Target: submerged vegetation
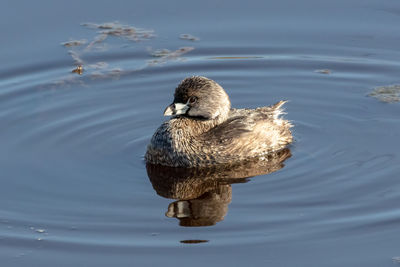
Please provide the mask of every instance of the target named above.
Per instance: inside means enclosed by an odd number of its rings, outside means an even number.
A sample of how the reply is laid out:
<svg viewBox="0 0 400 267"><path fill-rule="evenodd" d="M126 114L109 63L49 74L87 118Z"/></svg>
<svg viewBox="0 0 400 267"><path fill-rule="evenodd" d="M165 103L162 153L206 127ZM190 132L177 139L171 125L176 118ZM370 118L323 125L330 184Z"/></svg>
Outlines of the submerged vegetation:
<svg viewBox="0 0 400 267"><path fill-rule="evenodd" d="M118 21L110 22L98 24L94 23L82 23L81 26L95 31L96 35L91 39L72 39L60 44L69 49L68 53L71 57L75 67L70 71L74 74L83 75L84 73L93 79L108 78L118 78L122 75L152 66L161 65L171 61L184 60L183 55L195 49L187 46L177 48L176 50L147 48L149 55L152 59L145 60L141 66L137 68L129 70L125 70L120 66L112 66L108 63L103 61L93 62L86 56L90 53L96 53L108 51L112 50L112 43L107 41L112 38L117 38L129 43L130 42L134 43L148 41L156 37L154 30L150 29L138 28L130 25L122 24ZM58 86L73 83L79 83L76 78L68 76L54 82L54 85ZM189 34L182 34L178 37L183 40L198 41L199 38ZM125 42L124 46L128 45Z"/></svg>
<svg viewBox="0 0 400 267"><path fill-rule="evenodd" d="M153 30L138 28L129 25L125 25L118 22L112 22L108 23L99 24L91 23L85 23L81 24L81 25L91 29L96 29L98 34L94 41L99 40L96 42L101 42L110 36L119 37L131 41L137 42L149 39L155 37ZM89 47L92 43L87 46Z"/></svg>
<svg viewBox="0 0 400 267"><path fill-rule="evenodd" d="M368 95L368 96L373 97L383 102L390 103L396 102L400 102L400 84L396 84L394 85L375 87Z"/></svg>
<svg viewBox="0 0 400 267"><path fill-rule="evenodd" d="M66 47L70 47L79 46L83 45L87 43L87 40L85 39L81 39L83 40L71 40L60 44Z"/></svg>
<svg viewBox="0 0 400 267"><path fill-rule="evenodd" d="M157 50L153 52L151 52L152 57L157 57L157 59L149 60L147 62L148 65L151 66L165 63L172 60L184 60L181 56L193 50L195 48L193 47L182 47L174 51L171 51L167 49Z"/></svg>
<svg viewBox="0 0 400 267"><path fill-rule="evenodd" d="M190 34L181 34L180 37L180 39L185 40L194 41L198 41L199 39L199 38L194 36Z"/></svg>

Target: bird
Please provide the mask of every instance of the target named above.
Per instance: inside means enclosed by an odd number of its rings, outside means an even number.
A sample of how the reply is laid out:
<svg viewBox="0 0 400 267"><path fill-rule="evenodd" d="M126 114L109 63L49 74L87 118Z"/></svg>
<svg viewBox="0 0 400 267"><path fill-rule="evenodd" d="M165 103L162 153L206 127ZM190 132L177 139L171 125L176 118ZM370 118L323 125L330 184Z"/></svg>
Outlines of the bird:
<svg viewBox="0 0 400 267"><path fill-rule="evenodd" d="M165 121L154 133L147 147L145 157L146 163L173 167L194 168L215 166L221 164L231 164L253 159L268 159L266 155L284 148L294 140L290 129L294 126L290 121L283 119L281 115L285 114L282 107L287 101L280 101L273 105L250 109L246 108L242 109L231 108L231 104L227 93L217 82L202 76L193 76L184 79L175 89L173 102L164 110L164 116L172 116L169 120Z"/></svg>

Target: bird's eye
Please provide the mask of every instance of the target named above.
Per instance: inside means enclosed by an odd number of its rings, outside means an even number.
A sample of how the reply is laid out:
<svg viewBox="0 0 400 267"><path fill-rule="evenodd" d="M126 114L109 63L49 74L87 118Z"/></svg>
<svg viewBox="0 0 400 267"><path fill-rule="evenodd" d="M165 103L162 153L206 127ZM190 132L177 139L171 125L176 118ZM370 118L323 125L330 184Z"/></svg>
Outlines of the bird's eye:
<svg viewBox="0 0 400 267"><path fill-rule="evenodd" d="M188 102L191 104L195 103L197 100L197 98L193 96L189 98Z"/></svg>

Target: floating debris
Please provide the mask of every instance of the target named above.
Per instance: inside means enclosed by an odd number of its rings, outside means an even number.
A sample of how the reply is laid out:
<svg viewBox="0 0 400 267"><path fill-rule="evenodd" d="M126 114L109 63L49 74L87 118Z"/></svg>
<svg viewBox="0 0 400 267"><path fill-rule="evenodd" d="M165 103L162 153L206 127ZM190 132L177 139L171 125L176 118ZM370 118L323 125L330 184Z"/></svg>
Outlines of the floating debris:
<svg viewBox="0 0 400 267"><path fill-rule="evenodd" d="M327 69L317 69L319 70L315 70L314 72L322 74L331 74L331 70Z"/></svg>
<svg viewBox="0 0 400 267"><path fill-rule="evenodd" d="M368 94L368 96L373 97L383 102L390 103L396 102L400 102L400 84L394 84L396 85L383 86L374 88L373 91Z"/></svg>
<svg viewBox="0 0 400 267"><path fill-rule="evenodd" d="M181 56L193 50L195 47L182 47L174 51L166 49L161 49L153 51L148 49L151 56L157 59L148 60L144 60L137 69L131 70L123 70L118 66L110 66L110 64L104 61L94 62L89 58L98 58L98 55L92 55L92 53L105 51L112 48L111 43L107 41L110 38L117 38L130 42L125 42L119 47L129 47L132 42L138 42L148 40L155 37L154 31L150 29L138 28L115 21L116 22L96 23L82 23L81 26L91 29L95 31L95 36L91 39L72 39L61 44L68 49L68 54L72 57L74 65L74 69L72 69L72 73L47 85L51 88L72 85L80 85L85 86L87 79L82 79L78 76L72 74L84 75L92 79L117 79L121 76L131 72L141 70L150 66L162 64L172 60L185 60ZM181 34L180 38L184 40L196 41L200 39L190 34ZM89 54L94 57L85 58Z"/></svg>
<svg viewBox="0 0 400 267"><path fill-rule="evenodd" d="M168 49L160 49L153 51L149 50L151 56L156 57L161 57L166 56L172 52Z"/></svg>
<svg viewBox="0 0 400 267"><path fill-rule="evenodd" d="M82 75L84 71L83 67L84 66L81 65L77 66L73 71L72 69L72 73L76 73L80 75Z"/></svg>
<svg viewBox="0 0 400 267"><path fill-rule="evenodd" d="M74 63L77 67L71 72L81 75L83 74L83 65L85 65L85 70L92 69L105 69L109 64L102 62L86 65L81 57L86 53L93 50L102 51L106 50L107 46L104 42L111 36L131 41L137 42L150 39L155 36L153 30L144 29L122 24L116 21L117 22L109 22L100 24L92 23L84 23L80 25L97 30L97 35L88 43L88 40L84 39L80 40L72 40L62 43L62 46L72 48L68 52L74 61ZM113 77L115 73L120 73L120 71L111 70ZM83 48L78 47L87 43L87 46Z"/></svg>
<svg viewBox="0 0 400 267"><path fill-rule="evenodd" d="M77 52L72 50L69 50L68 52L71 56L74 61L74 64L80 66L78 65L83 65L84 61L82 60Z"/></svg>
<svg viewBox="0 0 400 267"><path fill-rule="evenodd" d="M113 29L114 25L113 23L104 23L96 26L98 27L96 28L103 29ZM93 25L92 26L92 27L97 25L95 24Z"/></svg>
<svg viewBox="0 0 400 267"><path fill-rule="evenodd" d="M166 63L167 61L174 60L183 60L183 58L181 58L182 55L194 50L194 47L182 47L174 51L170 51L166 49L160 50L163 51L163 54L157 53L159 54L156 54L159 59L156 59L147 61L148 66L152 66ZM155 56L154 53L151 53L151 55Z"/></svg>
<svg viewBox="0 0 400 267"><path fill-rule="evenodd" d="M120 24L117 20L116 22L110 22L101 24L89 23L84 23L80 25L94 29L98 29L99 36L102 36L96 42L100 42L109 36L114 36L133 41L137 42L153 38L155 36L153 30L138 28L128 25Z"/></svg>
<svg viewBox="0 0 400 267"><path fill-rule="evenodd" d="M85 51L89 51L95 48L98 50L105 50L104 45L103 46L99 46L99 44L103 43L106 40L108 36L107 34L100 34L95 37L93 41L91 41L85 49Z"/></svg>
<svg viewBox="0 0 400 267"><path fill-rule="evenodd" d="M73 40L66 42L60 44L66 47L70 47L79 46L83 45L87 43L87 40L85 39L81 39L83 40Z"/></svg>
<svg viewBox="0 0 400 267"><path fill-rule="evenodd" d="M178 37L183 40L196 41L200 40L199 38L194 36L190 34L182 34Z"/></svg>
<svg viewBox="0 0 400 267"><path fill-rule="evenodd" d="M113 26L115 22L110 22L112 23L104 23L100 24L92 23L81 23L81 26L83 26L94 29L111 29L115 26Z"/></svg>

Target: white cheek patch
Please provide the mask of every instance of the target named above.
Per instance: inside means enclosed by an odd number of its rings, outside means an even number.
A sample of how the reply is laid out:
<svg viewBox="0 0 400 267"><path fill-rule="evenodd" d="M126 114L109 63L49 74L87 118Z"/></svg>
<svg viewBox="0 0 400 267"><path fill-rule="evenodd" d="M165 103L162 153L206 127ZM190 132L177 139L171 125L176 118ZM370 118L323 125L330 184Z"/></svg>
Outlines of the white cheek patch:
<svg viewBox="0 0 400 267"><path fill-rule="evenodd" d="M175 115L178 115L185 114L189 108L190 107L186 104L179 103L175 103Z"/></svg>

